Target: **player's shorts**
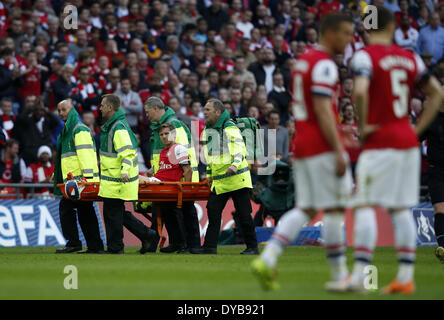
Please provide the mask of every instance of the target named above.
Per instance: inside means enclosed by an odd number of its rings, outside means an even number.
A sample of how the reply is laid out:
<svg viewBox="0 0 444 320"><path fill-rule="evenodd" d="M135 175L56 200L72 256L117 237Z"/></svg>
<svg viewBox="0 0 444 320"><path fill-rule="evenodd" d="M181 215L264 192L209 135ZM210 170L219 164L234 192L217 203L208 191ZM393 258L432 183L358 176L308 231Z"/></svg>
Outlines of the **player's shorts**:
<svg viewBox="0 0 444 320"><path fill-rule="evenodd" d="M296 203L298 208L303 209L313 209L317 210L324 209L344 208L348 207L352 188L352 177L350 169L348 165L345 175L341 177L336 177L336 162L334 152L328 152L310 157L297 159L293 160L293 172L295 180L296 196Z"/></svg>
<svg viewBox="0 0 444 320"><path fill-rule="evenodd" d="M432 204L438 203L440 202L444 202L444 166L440 165L429 164L427 168L428 189L431 199Z"/></svg>
<svg viewBox="0 0 444 320"><path fill-rule="evenodd" d="M388 149L382 149L366 150L361 153L358 162L356 170L357 186L356 194L352 198L352 204L354 207L370 205L373 206L381 206L389 209L406 208L416 205L419 201L420 173L420 152L419 148L414 148L402 150Z"/></svg>

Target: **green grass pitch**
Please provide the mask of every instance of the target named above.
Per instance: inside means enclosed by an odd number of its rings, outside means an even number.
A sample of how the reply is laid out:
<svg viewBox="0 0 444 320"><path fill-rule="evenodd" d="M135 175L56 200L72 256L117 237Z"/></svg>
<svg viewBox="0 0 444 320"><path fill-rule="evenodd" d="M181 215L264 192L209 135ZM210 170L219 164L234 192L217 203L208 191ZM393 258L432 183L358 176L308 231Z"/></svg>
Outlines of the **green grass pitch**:
<svg viewBox="0 0 444 320"><path fill-rule="evenodd" d="M444 267L434 256L434 247L418 247L415 275L417 290L413 296L382 296L378 292L363 296L348 294L341 295L328 293L323 289L324 283L329 280L329 272L323 248L317 247L289 247L279 261L278 267L280 290L275 292L263 292L248 268L253 256L245 256L238 254L245 247L237 246L220 246L217 255L139 254L136 247L125 247L125 255L98 255L54 254L55 248L0 248L0 299L154 299L158 300L177 299L200 299L204 300L221 299L383 299L444 299ZM378 268L378 284L380 288L386 285L396 276L397 264L394 248L377 248L374 263ZM76 266L78 273L78 290L66 290L63 285L65 277L64 268L68 265ZM348 248L347 254L349 269L352 265L352 248Z"/></svg>

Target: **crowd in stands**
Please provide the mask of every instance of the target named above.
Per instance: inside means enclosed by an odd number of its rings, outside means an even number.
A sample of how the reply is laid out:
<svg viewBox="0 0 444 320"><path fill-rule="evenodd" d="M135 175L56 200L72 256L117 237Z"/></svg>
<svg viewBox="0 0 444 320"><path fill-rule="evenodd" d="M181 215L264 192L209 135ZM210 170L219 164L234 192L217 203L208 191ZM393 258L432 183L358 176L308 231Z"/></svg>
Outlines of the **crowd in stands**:
<svg viewBox="0 0 444 320"><path fill-rule="evenodd" d="M329 12L340 11L351 15L356 23L353 39L343 54L333 57L339 68L341 84L338 109L343 129L356 140L358 136L352 95L353 81L349 66L351 55L366 44L368 35L363 25L362 14L368 4L384 5L395 13L398 25L394 38L397 44L420 54L429 70L444 84L444 0L373 0L368 3L363 0L219 0L120 0L113 1L63 0L0 0L0 127L5 137L0 156L0 183L23 182L45 182L51 173L57 135L63 130L63 124L56 112L56 104L70 96L83 120L98 138L102 122L98 108L102 94L115 93L120 97L128 122L140 141L141 170L149 169L149 151L150 123L143 110L143 104L149 96L157 96L176 112L177 117L189 126L196 120L199 134L205 126L202 109L208 98L216 97L222 101L233 117L254 117L265 128L276 129L276 157L287 162L291 157L290 143L295 131L291 113L290 72L292 61L308 50L318 47L318 26L321 17ZM420 112L425 95L418 88L412 95L412 121ZM66 5L76 6L77 29L66 23L72 13L64 10ZM359 154L359 149L353 143L349 150L353 164Z"/></svg>

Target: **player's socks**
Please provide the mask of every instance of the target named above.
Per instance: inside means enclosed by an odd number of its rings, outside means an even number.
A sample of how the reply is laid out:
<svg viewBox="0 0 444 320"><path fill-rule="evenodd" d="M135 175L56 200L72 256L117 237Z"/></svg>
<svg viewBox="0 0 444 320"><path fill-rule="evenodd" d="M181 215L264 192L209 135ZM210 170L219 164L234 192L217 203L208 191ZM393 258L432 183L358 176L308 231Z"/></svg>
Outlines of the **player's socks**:
<svg viewBox="0 0 444 320"><path fill-rule="evenodd" d="M443 247L444 247L444 213L435 213L434 218L434 225L435 233L438 244L438 246Z"/></svg>
<svg viewBox="0 0 444 320"><path fill-rule="evenodd" d="M416 232L414 218L409 209L406 209L392 214L395 234L395 242L399 264L399 270L396 279L402 284L413 280L414 267L414 263L416 255Z"/></svg>
<svg viewBox="0 0 444 320"><path fill-rule="evenodd" d="M355 245L354 250L354 255L355 261L353 271L351 278L351 283L356 286L363 285L363 281L365 276L364 271L365 267L371 264L374 249L376 244L377 236L377 226L375 212L371 206L366 208L361 208L356 210L354 216L355 221L354 224L354 241Z"/></svg>
<svg viewBox="0 0 444 320"><path fill-rule="evenodd" d="M342 213L329 213L324 215L323 222L323 228L322 230L328 262L330 264L332 280L337 281L345 279L348 275L347 265L346 267L345 247L344 243L345 237L343 224L344 216Z"/></svg>
<svg viewBox="0 0 444 320"><path fill-rule="evenodd" d="M309 217L300 209L294 208L283 215L283 216L280 220L278 225L273 234L272 238L268 242L261 256L261 257L267 265L269 267L273 269L276 265L278 257L282 254L283 249L292 241L296 238L302 228L303 225L309 221Z"/></svg>

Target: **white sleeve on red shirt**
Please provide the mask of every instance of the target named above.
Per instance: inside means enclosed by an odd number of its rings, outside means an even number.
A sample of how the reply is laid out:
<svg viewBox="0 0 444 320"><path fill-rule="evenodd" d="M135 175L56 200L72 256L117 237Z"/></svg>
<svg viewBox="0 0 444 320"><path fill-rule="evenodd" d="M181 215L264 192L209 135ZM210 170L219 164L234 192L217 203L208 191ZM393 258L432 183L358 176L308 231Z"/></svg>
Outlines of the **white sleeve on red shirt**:
<svg viewBox="0 0 444 320"><path fill-rule="evenodd" d="M422 79L428 72L428 70L424 63L422 59L418 54L414 53L415 63L416 61L417 73L416 80L418 81Z"/></svg>
<svg viewBox="0 0 444 320"><path fill-rule="evenodd" d="M353 72L356 76L365 76L369 78L373 77L372 76L372 71L373 67L371 58L367 52L363 50L360 50L356 52L352 58L352 62L351 65Z"/></svg>
<svg viewBox="0 0 444 320"><path fill-rule="evenodd" d="M324 59L318 61L315 65L312 70L312 81L311 92L316 95L319 95L328 97L332 96L335 90L335 86L337 83L339 78L338 73L338 69L334 61L329 59Z"/></svg>
<svg viewBox="0 0 444 320"><path fill-rule="evenodd" d="M188 153L188 151L186 147L180 144L177 144L174 149L175 158L176 160L176 164L183 165L189 165L190 163Z"/></svg>

